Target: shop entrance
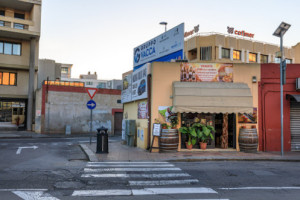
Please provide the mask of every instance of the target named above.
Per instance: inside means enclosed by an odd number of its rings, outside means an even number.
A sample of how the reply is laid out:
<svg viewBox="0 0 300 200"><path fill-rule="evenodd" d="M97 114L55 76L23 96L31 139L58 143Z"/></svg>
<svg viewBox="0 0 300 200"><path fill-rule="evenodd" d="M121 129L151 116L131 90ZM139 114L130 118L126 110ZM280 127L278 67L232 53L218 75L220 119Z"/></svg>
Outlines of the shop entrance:
<svg viewBox="0 0 300 200"><path fill-rule="evenodd" d="M6 129L13 128L25 128L25 123L26 117L25 119L26 113L26 100L14 99L0 99L0 128L3 127L8 128Z"/></svg>
<svg viewBox="0 0 300 200"><path fill-rule="evenodd" d="M182 113L181 116L181 121L182 127L187 127L192 125L193 123L198 122L206 125L210 125L214 127L216 131L213 135L214 135L214 140L209 140L207 146L208 149L218 148L222 148L222 140L227 141L228 145L228 148L235 149L236 147L236 119L235 114L228 114L228 126L224 125L224 120L225 114L218 114L200 113L202 114L196 113ZM182 148L186 148L185 143L188 139L188 138L185 134L181 134L181 146ZM223 129L227 130L228 132L228 137L224 137L224 140L223 137ZM195 149L199 148L199 143L200 141L199 138L193 148Z"/></svg>

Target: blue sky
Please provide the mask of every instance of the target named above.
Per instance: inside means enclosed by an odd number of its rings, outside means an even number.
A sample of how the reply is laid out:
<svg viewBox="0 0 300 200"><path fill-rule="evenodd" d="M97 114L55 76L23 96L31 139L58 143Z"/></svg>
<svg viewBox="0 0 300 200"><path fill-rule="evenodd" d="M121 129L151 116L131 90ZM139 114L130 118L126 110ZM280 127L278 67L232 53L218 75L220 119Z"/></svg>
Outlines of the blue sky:
<svg viewBox="0 0 300 200"><path fill-rule="evenodd" d="M75 78L84 73L97 71L99 79L121 79L121 74L133 68L133 48L146 41L164 32L164 27L158 24L163 21L168 22L168 29L184 22L186 31L190 30L196 25L200 24L200 32L212 32L227 33L226 27L229 26L255 34L254 40L278 44L280 39L271 35L282 21L292 24L284 39L284 46L292 46L300 42L300 0L253 0L249 1L227 0L188 0L184 1L174 0L153 0L149 1L137 0L43 0L42 11L42 30L40 42L40 58L53 59L57 62L74 64L71 76Z"/></svg>

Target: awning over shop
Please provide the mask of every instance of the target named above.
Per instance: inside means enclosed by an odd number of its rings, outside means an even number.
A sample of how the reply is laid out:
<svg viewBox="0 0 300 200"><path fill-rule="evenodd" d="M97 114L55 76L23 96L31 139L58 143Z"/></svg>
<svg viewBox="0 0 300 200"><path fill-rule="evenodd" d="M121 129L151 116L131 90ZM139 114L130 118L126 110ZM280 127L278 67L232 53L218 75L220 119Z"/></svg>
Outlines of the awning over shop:
<svg viewBox="0 0 300 200"><path fill-rule="evenodd" d="M182 112L202 113L253 113L253 98L250 89L246 83L242 83L204 82L173 82L173 112L177 112L184 113Z"/></svg>
<svg viewBox="0 0 300 200"><path fill-rule="evenodd" d="M300 94L287 94L286 97L292 99L293 99L297 102L300 102Z"/></svg>

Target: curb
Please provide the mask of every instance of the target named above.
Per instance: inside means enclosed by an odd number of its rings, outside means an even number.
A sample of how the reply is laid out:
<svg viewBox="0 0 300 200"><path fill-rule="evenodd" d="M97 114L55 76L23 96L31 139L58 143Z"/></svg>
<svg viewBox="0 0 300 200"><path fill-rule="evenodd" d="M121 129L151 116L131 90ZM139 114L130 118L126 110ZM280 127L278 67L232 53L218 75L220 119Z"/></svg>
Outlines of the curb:
<svg viewBox="0 0 300 200"><path fill-rule="evenodd" d="M84 144L80 144L80 146L84 152L87 156L89 161L92 162L98 162L98 159L92 151Z"/></svg>
<svg viewBox="0 0 300 200"><path fill-rule="evenodd" d="M287 159L273 158L275 159L269 158L188 158L184 159L164 159L165 161L172 162L198 162L203 161L201 162L218 161L257 161L255 162L259 161L278 162L300 162L300 159Z"/></svg>

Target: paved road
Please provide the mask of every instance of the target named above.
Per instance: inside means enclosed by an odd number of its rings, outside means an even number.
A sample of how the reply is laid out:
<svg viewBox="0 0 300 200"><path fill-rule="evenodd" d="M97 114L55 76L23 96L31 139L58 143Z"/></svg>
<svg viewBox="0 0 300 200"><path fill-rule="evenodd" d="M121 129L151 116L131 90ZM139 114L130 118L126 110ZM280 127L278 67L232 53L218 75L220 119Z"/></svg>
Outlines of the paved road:
<svg viewBox="0 0 300 200"><path fill-rule="evenodd" d="M77 143L88 142L89 138L73 138L69 139L61 138L56 139L42 138L43 139L0 140L0 199L7 200L55 200L108 199L112 200L127 199L215 199L257 199L299 199L300 193L300 163L294 162L190 162L169 163L165 162L88 162ZM19 147L31 147L35 146L38 148L24 148L17 154Z"/></svg>

